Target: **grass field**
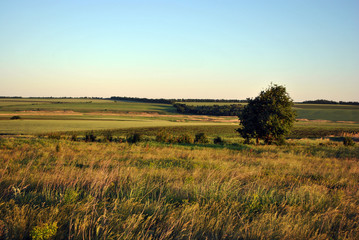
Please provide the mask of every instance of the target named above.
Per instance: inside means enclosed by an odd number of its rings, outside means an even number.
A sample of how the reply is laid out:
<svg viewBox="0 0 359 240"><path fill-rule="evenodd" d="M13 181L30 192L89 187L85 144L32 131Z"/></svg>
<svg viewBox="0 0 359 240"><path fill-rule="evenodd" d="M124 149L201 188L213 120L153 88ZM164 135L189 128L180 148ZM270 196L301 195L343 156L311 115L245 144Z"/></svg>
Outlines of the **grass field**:
<svg viewBox="0 0 359 240"><path fill-rule="evenodd" d="M0 99L0 112L9 113L15 113L21 111L64 111L87 112L156 112L164 114L165 113L167 114L175 112L175 110L172 105L166 104L149 104L145 103L125 102L112 101L108 100L90 99Z"/></svg>
<svg viewBox="0 0 359 240"><path fill-rule="evenodd" d="M359 173L358 163L359 147L345 147L340 143L307 140L292 141L290 145L281 147L273 146L194 144L166 144L149 141L137 144L117 143L92 143L45 139L0 137L0 239L38 239L42 236L54 237L54 239L328 239L359 239L359 197L358 193Z"/></svg>
<svg viewBox="0 0 359 240"><path fill-rule="evenodd" d="M221 125L221 123L192 122L177 122L161 120L145 120L133 118L134 119L120 120L115 121L95 120L16 120L1 120L0 131L3 134L36 134L50 132L77 131L91 130L112 129L136 128L147 127L157 127L176 126L199 125Z"/></svg>

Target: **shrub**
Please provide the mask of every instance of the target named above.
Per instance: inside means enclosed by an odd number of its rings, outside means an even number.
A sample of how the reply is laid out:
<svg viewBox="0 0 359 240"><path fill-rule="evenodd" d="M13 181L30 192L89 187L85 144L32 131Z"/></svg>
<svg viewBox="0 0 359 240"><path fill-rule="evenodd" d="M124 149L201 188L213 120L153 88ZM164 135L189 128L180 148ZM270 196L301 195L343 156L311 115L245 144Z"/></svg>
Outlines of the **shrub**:
<svg viewBox="0 0 359 240"><path fill-rule="evenodd" d="M168 143L173 141L173 137L170 133L163 131L159 132L156 136L156 140L157 142L161 142Z"/></svg>
<svg viewBox="0 0 359 240"><path fill-rule="evenodd" d="M49 223L38 226L36 226L31 230L30 235L32 239L37 240L45 240L50 239L56 235L58 227L56 222L50 224Z"/></svg>
<svg viewBox="0 0 359 240"><path fill-rule="evenodd" d="M214 144L224 144L224 140L219 136L218 136L213 140Z"/></svg>
<svg viewBox="0 0 359 240"><path fill-rule="evenodd" d="M195 143L203 143L201 144L209 143L209 141L207 135L204 133L199 133L195 135Z"/></svg>
<svg viewBox="0 0 359 240"><path fill-rule="evenodd" d="M350 137L344 137L343 140L343 144L346 146L354 146L355 144L354 140Z"/></svg>
<svg viewBox="0 0 359 240"><path fill-rule="evenodd" d="M110 142L114 141L113 140L113 136L111 131L105 131L104 134L104 139Z"/></svg>
<svg viewBox="0 0 359 240"><path fill-rule="evenodd" d="M139 133L135 133L127 137L126 141L129 143L136 143L141 141L142 139L142 135Z"/></svg>
<svg viewBox="0 0 359 240"><path fill-rule="evenodd" d="M51 133L47 134L47 135L49 139L54 139L59 140L61 137L62 136L58 133Z"/></svg>
<svg viewBox="0 0 359 240"><path fill-rule="evenodd" d="M193 144L194 142L194 140L192 136L186 133L184 134L183 134L177 137L177 141L178 143Z"/></svg>
<svg viewBox="0 0 359 240"><path fill-rule="evenodd" d="M87 132L85 136L85 141L88 142L92 142L96 141L96 136L95 136L93 131L89 131L91 132Z"/></svg>
<svg viewBox="0 0 359 240"><path fill-rule="evenodd" d="M21 119L21 117L19 116L12 116L10 119L12 120Z"/></svg>
<svg viewBox="0 0 359 240"><path fill-rule="evenodd" d="M71 140L73 141L77 141L77 136L74 132L71 136Z"/></svg>

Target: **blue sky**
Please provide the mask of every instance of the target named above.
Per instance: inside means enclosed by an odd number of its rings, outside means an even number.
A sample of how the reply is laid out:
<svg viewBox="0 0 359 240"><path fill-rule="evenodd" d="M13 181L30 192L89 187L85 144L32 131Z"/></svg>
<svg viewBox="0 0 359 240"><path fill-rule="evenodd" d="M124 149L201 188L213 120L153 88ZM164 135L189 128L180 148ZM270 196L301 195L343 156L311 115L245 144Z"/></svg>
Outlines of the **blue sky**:
<svg viewBox="0 0 359 240"><path fill-rule="evenodd" d="M331 0L235 1L189 1L185 0L141 1L91 1L69 0L55 1L1 0L0 5L0 95L11 96L130 96L158 98L231 98L242 99L255 96L272 82L286 86L292 98L296 101L325 98L332 100L359 101L359 0L335 1Z"/></svg>

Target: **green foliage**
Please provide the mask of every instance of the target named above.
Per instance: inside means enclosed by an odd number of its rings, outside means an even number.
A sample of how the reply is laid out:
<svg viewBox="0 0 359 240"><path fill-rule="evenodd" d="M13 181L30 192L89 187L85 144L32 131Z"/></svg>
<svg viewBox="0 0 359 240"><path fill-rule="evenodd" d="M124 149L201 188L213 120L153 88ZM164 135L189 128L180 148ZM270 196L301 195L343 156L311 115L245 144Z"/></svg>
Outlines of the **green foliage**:
<svg viewBox="0 0 359 240"><path fill-rule="evenodd" d="M229 104L221 105L203 105L195 106L184 104L177 103L173 105L176 109L178 113L192 114L201 115L223 116L237 116L240 112L242 108L243 108L241 104L235 104L227 105Z"/></svg>
<svg viewBox="0 0 359 240"><path fill-rule="evenodd" d="M39 226L35 226L30 233L31 238L34 240L46 240L50 239L56 235L58 227L57 224L57 222L52 222L54 223L49 223L43 224Z"/></svg>
<svg viewBox="0 0 359 240"><path fill-rule="evenodd" d="M58 145L57 143L56 147L55 151L56 149L56 152L59 152L61 148L59 143Z"/></svg>
<svg viewBox="0 0 359 240"><path fill-rule="evenodd" d="M209 143L209 140L206 134L204 133L199 133L195 135L195 139L194 141L195 143L199 143L204 144Z"/></svg>
<svg viewBox="0 0 359 240"><path fill-rule="evenodd" d="M54 132L47 134L47 135L49 139L54 139L59 140L61 138L61 134L59 133Z"/></svg>
<svg viewBox="0 0 359 240"><path fill-rule="evenodd" d="M173 141L173 137L169 132L162 130L163 131L159 131L156 135L156 141L158 142L169 143Z"/></svg>
<svg viewBox="0 0 359 240"><path fill-rule="evenodd" d="M216 144L224 144L224 140L219 136L218 135L215 139L214 137L213 143Z"/></svg>
<svg viewBox="0 0 359 240"><path fill-rule="evenodd" d="M239 116L241 127L237 130L243 138L245 138L248 143L250 138L257 138L257 144L259 143L259 139L263 139L265 143L270 144L273 142L281 143L284 141L284 137L289 134L295 120L296 114L292 109L293 105L293 100L291 99L286 91L285 87L277 85L270 85L269 88L261 92L255 99L248 99L248 103L240 114Z"/></svg>
<svg viewBox="0 0 359 240"><path fill-rule="evenodd" d="M141 141L143 137L142 136L140 133L135 133L133 134L128 136L126 140L128 143L132 143L133 144L137 143Z"/></svg>
<svg viewBox="0 0 359 240"><path fill-rule="evenodd" d="M111 142L113 141L113 133L110 131L108 130L103 132L104 138L106 141Z"/></svg>
<svg viewBox="0 0 359 240"><path fill-rule="evenodd" d="M181 135L177 137L177 142L180 143L188 144L192 144L194 143L194 139L192 135L191 137L191 135L187 133L185 133L181 134Z"/></svg>
<svg viewBox="0 0 359 240"><path fill-rule="evenodd" d="M71 136L71 140L73 141L77 141L77 134L76 133L72 133Z"/></svg>
<svg viewBox="0 0 359 240"><path fill-rule="evenodd" d="M354 146L355 144L354 140L352 139L354 138L348 137L344 137L343 140L343 144L346 146Z"/></svg>
<svg viewBox="0 0 359 240"><path fill-rule="evenodd" d="M96 140L96 136L93 131L89 131L91 132L87 132L85 135L85 141L88 142L95 142Z"/></svg>

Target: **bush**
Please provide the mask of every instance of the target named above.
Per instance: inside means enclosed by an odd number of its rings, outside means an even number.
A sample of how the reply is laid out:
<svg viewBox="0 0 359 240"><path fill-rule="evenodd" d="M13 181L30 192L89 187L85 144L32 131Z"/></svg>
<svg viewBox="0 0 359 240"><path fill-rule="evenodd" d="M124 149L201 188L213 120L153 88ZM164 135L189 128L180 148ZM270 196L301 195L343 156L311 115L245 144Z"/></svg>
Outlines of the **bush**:
<svg viewBox="0 0 359 240"><path fill-rule="evenodd" d="M113 136L111 131L105 131L104 134L104 139L107 141L112 142L113 140Z"/></svg>
<svg viewBox="0 0 359 240"><path fill-rule="evenodd" d="M192 136L186 133L184 134L183 134L178 137L177 138L177 142L180 143L189 144L193 144L194 142L194 140Z"/></svg>
<svg viewBox="0 0 359 240"><path fill-rule="evenodd" d="M19 116L13 116L9 119L14 120L21 119L21 117Z"/></svg>
<svg viewBox="0 0 359 240"><path fill-rule="evenodd" d="M59 140L61 137L62 136L58 133L51 133L47 134L47 135L49 139L54 139Z"/></svg>
<svg viewBox="0 0 359 240"><path fill-rule="evenodd" d="M156 141L159 142L169 143L173 141L173 136L167 132L163 131L159 132L156 136Z"/></svg>
<svg viewBox="0 0 359 240"><path fill-rule="evenodd" d="M135 133L127 137L126 141L129 143L136 143L141 141L142 139L142 135L139 133Z"/></svg>
<svg viewBox="0 0 359 240"><path fill-rule="evenodd" d="M87 132L85 136L85 141L88 142L95 142L96 140L96 136L95 136L93 131L89 131L91 132Z"/></svg>
<svg viewBox="0 0 359 240"><path fill-rule="evenodd" d="M203 143L201 144L209 143L208 137L207 137L205 133L199 133L195 135L195 143Z"/></svg>
<svg viewBox="0 0 359 240"><path fill-rule="evenodd" d="M350 137L344 137L343 142L344 145L347 146L354 146L355 144L354 140Z"/></svg>
<svg viewBox="0 0 359 240"><path fill-rule="evenodd" d="M71 140L73 141L77 141L77 136L74 132L71 136Z"/></svg>
<svg viewBox="0 0 359 240"><path fill-rule="evenodd" d="M48 224L44 224L33 228L30 233L31 238L35 240L45 240L53 238L56 234L58 229L57 222L53 222L55 223Z"/></svg>
<svg viewBox="0 0 359 240"><path fill-rule="evenodd" d="M218 136L213 140L214 144L224 144L224 140L219 136Z"/></svg>

